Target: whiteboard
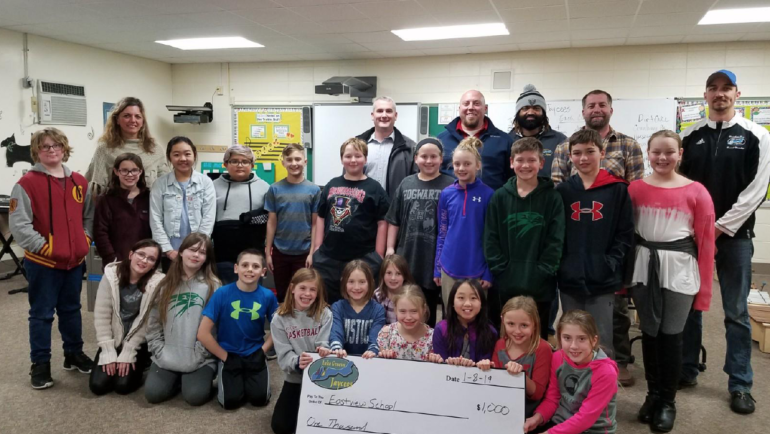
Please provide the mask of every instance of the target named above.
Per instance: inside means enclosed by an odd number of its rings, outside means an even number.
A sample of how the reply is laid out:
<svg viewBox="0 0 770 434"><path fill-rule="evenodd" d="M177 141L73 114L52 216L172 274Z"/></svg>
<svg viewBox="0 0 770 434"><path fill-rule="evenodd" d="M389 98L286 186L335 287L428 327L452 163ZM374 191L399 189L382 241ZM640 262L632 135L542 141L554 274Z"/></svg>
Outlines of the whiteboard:
<svg viewBox="0 0 770 434"><path fill-rule="evenodd" d="M525 417L525 374L510 375L506 370L495 369L484 372L475 367L463 367L425 362L375 358L367 360L357 357L340 358L330 357L320 359L314 354L314 361L304 370L296 434L330 434L329 430L381 434L412 434L430 432L445 434L492 433L518 434L523 432Z"/></svg>
<svg viewBox="0 0 770 434"><path fill-rule="evenodd" d="M638 100L628 99L613 100L613 107L614 111L610 123L611 127L617 131L632 137L645 149L649 138L654 132L664 129L676 131L677 112L678 108L677 101L673 99L642 99ZM568 137L586 124L582 116L582 102L578 100L557 100L547 102L549 123L553 129L563 133ZM497 127L506 132L512 129L513 120L516 114L515 102L507 103L489 103L488 116Z"/></svg>
<svg viewBox="0 0 770 434"><path fill-rule="evenodd" d="M343 170L339 152L340 146L348 139L359 135L373 127L373 123L371 119L372 104L315 104L313 118L313 181L319 185L324 185L333 178L341 175ZM395 127L404 135L417 142L419 135L419 119L420 103L397 103L398 118Z"/></svg>

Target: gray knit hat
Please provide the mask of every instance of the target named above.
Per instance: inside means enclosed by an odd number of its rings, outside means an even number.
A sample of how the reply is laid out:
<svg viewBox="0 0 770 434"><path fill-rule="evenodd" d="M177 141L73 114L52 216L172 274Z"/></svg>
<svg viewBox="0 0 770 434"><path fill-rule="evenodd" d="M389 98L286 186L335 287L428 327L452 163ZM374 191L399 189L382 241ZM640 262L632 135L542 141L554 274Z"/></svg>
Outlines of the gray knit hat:
<svg viewBox="0 0 770 434"><path fill-rule="evenodd" d="M517 100L516 107L516 114L524 107L529 106L540 106L545 114L547 110L546 102L544 98L540 92L531 84L527 84L524 88L522 92Z"/></svg>

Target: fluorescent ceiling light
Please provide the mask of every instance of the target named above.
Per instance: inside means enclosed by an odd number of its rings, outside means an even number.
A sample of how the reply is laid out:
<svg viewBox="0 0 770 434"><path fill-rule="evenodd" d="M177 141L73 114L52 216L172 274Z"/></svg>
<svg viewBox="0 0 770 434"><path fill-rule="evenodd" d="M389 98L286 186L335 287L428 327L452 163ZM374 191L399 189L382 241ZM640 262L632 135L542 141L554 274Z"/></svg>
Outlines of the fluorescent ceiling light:
<svg viewBox="0 0 770 434"><path fill-rule="evenodd" d="M770 7L763 7L760 8L726 9L708 11L698 23L700 25L727 24L744 23L770 22Z"/></svg>
<svg viewBox="0 0 770 434"><path fill-rule="evenodd" d="M492 36L509 35L509 32L503 23L489 23L485 24L462 25L420 28L397 30L392 30L393 33L405 41L417 41L468 38Z"/></svg>
<svg viewBox="0 0 770 434"><path fill-rule="evenodd" d="M197 50L216 49L239 48L259 48L264 46L241 37L214 37L210 38L201 38L181 39L162 41L154 41L157 43L167 45L184 50Z"/></svg>

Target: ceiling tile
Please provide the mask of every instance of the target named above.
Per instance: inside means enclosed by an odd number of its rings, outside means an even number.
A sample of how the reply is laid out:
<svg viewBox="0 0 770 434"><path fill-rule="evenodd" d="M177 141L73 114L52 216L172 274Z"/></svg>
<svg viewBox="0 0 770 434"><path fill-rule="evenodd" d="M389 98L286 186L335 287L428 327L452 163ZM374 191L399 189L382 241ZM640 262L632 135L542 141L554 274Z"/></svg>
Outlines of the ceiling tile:
<svg viewBox="0 0 770 434"><path fill-rule="evenodd" d="M216 0L216 6L224 10L256 9L259 8L272 8L283 7L278 2L269 0Z"/></svg>
<svg viewBox="0 0 770 434"><path fill-rule="evenodd" d="M385 57L391 58L406 57L417 57L426 55L422 50L397 50L395 51L377 51Z"/></svg>
<svg viewBox="0 0 770 434"><path fill-rule="evenodd" d="M629 28L621 28L619 29L608 29L574 30L570 31L572 41L583 40L598 39L625 38L629 32Z"/></svg>
<svg viewBox="0 0 770 434"><path fill-rule="evenodd" d="M325 30L324 33L338 33L336 34L372 31L379 31L390 30L377 20L361 19L356 20L330 21L319 22L318 25Z"/></svg>
<svg viewBox="0 0 770 434"><path fill-rule="evenodd" d="M156 0L131 0L132 7L138 9L150 8L159 11L159 13L173 15L183 13L194 13L215 12L224 10L217 5L215 1L203 0L164 0L160 1Z"/></svg>
<svg viewBox="0 0 770 434"><path fill-rule="evenodd" d="M501 22L499 15L493 10L487 9L489 10L474 10L461 14L454 12L441 11L433 14L433 16L437 21L436 25L455 25L472 24L495 23Z"/></svg>
<svg viewBox="0 0 770 434"><path fill-rule="evenodd" d="M533 6L533 0L490 0L495 6L498 10L527 8ZM538 0L537 5L544 6L563 5L565 2L565 0Z"/></svg>
<svg viewBox="0 0 770 434"><path fill-rule="evenodd" d="M697 35L698 34L708 34L731 33L745 33L754 31L758 25L757 23L748 23L744 24L733 24L711 25L699 25L693 27L690 33Z"/></svg>
<svg viewBox="0 0 770 434"><path fill-rule="evenodd" d="M438 11L462 15L470 11L493 10L492 6L489 0L417 0L417 2L426 10L433 12Z"/></svg>
<svg viewBox="0 0 770 434"><path fill-rule="evenodd" d="M332 21L355 20L362 20L367 17L350 5L323 5L321 6L307 6L290 8L290 10L313 21Z"/></svg>
<svg viewBox="0 0 770 434"><path fill-rule="evenodd" d="M515 22L513 23L528 21L557 20L567 19L567 13L566 6L562 5L530 7L519 9L504 9L499 11L502 17L505 22Z"/></svg>
<svg viewBox="0 0 770 434"><path fill-rule="evenodd" d="M716 42L735 41L739 40L747 34L744 33L728 33L724 34L711 34L689 35L684 38L681 42L690 43L697 43Z"/></svg>
<svg viewBox="0 0 770 434"><path fill-rule="evenodd" d="M577 18L569 20L570 30L576 30L603 29L630 28L634 20L634 16L624 16L612 17L612 19L606 19L598 20L594 18Z"/></svg>
<svg viewBox="0 0 770 434"><path fill-rule="evenodd" d="M635 1L603 2L602 3L570 4L569 14L571 18L575 18L594 17L592 18L630 15L635 15L639 5L639 0Z"/></svg>
<svg viewBox="0 0 770 434"><path fill-rule="evenodd" d="M566 20L549 20L547 21L531 21L515 23L511 23L506 26L511 34L526 34L559 31L565 31L569 29L569 22Z"/></svg>
<svg viewBox="0 0 770 434"><path fill-rule="evenodd" d="M352 41L357 43L372 42L402 42L401 39L390 31L376 31L372 32L346 33L338 35L342 36Z"/></svg>
<svg viewBox="0 0 770 434"><path fill-rule="evenodd" d="M98 19L100 15L90 10L74 5L66 5L46 7L16 6L12 7L4 4L0 4L0 17L20 25L25 24L35 24L65 21L88 20Z"/></svg>
<svg viewBox="0 0 770 434"><path fill-rule="evenodd" d="M468 47L457 47L455 48L437 48L423 49L422 51L427 55L451 55L470 54L471 52Z"/></svg>
<svg viewBox="0 0 770 434"><path fill-rule="evenodd" d="M572 47L592 47L615 46L619 46L625 44L625 38L610 38L608 39L596 39L578 40L572 39Z"/></svg>
<svg viewBox="0 0 770 434"><path fill-rule="evenodd" d="M471 53L485 53L504 52L519 51L519 44L502 44L500 45L472 46L470 47Z"/></svg>
<svg viewBox="0 0 770 434"><path fill-rule="evenodd" d="M629 37L649 37L677 35L683 35L688 33L689 28L676 26L664 26L660 27L637 27L630 29Z"/></svg>
<svg viewBox="0 0 770 434"><path fill-rule="evenodd" d="M627 40L626 45L642 45L665 44L671 44L680 43L684 37L683 35L673 35L669 36L659 36L633 37L629 37Z"/></svg>
<svg viewBox="0 0 770 434"><path fill-rule="evenodd" d="M678 0L674 1L670 0L645 0L642 4L639 14L685 13L691 13L704 15L716 1L712 0Z"/></svg>
<svg viewBox="0 0 770 434"><path fill-rule="evenodd" d="M568 48L572 45L569 40L560 40L562 41L540 42L531 42L518 44L521 50L538 50L553 49Z"/></svg>
<svg viewBox="0 0 770 434"><path fill-rule="evenodd" d="M404 1L383 1L355 4L353 7L371 19L382 20L393 18L407 18L420 17L426 20L432 21L428 11L415 1L410 0Z"/></svg>

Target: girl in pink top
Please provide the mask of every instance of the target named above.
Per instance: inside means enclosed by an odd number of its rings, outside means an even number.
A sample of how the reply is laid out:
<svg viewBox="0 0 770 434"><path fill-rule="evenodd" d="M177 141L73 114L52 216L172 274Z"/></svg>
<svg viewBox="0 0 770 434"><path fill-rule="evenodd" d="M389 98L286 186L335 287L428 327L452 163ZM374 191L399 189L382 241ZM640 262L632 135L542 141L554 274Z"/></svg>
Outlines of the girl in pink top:
<svg viewBox="0 0 770 434"><path fill-rule="evenodd" d="M712 200L705 187L682 176L675 171L682 154L682 143L678 134L664 129L652 135L648 143L648 154L653 173L644 179L632 182L628 190L633 203L636 239L634 270L630 288L640 319L645 375L648 387L647 397L638 414L639 422L648 423L655 431L668 432L673 429L676 414L675 399L682 366L682 339L685 323L691 310L708 311L712 293L712 279L715 250L715 213Z"/></svg>

